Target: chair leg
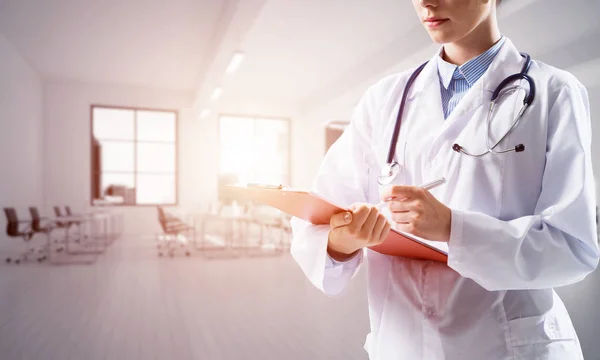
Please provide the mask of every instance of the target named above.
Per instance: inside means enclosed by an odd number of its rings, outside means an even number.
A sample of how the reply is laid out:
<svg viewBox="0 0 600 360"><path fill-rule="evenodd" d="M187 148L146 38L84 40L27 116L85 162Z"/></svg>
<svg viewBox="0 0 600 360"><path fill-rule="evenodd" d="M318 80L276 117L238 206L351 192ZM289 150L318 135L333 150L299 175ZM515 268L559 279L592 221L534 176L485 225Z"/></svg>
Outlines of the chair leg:
<svg viewBox="0 0 600 360"><path fill-rule="evenodd" d="M14 257L10 257L6 258L6 263L12 263L19 264L22 262L30 261L30 257L36 254L36 249L39 254L39 250L31 246L30 243L32 236L28 235L24 235L23 238L26 248L26 250L20 253ZM46 259L44 256L38 256L37 260L40 262Z"/></svg>

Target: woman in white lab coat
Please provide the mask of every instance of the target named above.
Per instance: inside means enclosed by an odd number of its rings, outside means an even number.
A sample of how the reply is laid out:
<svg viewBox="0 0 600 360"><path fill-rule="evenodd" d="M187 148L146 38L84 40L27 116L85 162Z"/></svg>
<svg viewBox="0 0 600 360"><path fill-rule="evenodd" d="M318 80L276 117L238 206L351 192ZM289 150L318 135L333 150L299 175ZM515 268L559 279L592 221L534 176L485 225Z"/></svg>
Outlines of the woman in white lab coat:
<svg viewBox="0 0 600 360"><path fill-rule="evenodd" d="M429 61L409 91L395 154L402 168L392 185L381 187L376 180L386 160L401 97L413 69L383 79L368 89L356 108L350 126L327 153L315 181L313 190L353 210L333 217L329 226L316 226L293 218L292 255L311 282L331 297L342 294L361 265L367 269L370 330L364 345L372 360L424 359L429 360L536 359L557 360L582 359L580 346L568 313L553 288L578 282L597 267L599 256L595 222L595 195L590 148L591 130L587 91L572 75L535 60L528 71L538 88L535 99L511 134L499 144L501 149L524 143L525 151L474 158L452 150L455 142L472 152L486 151L486 119L492 93L503 79L522 70L524 60L510 40L500 35L496 19L496 0L413 0L418 16L434 41L444 45ZM389 256L367 249L384 239L391 226L431 240L448 243L448 264ZM496 108L489 135L493 140L512 123L525 94L521 90L505 95ZM428 192L415 186L445 176L447 183ZM392 195L398 200L391 201L387 210L380 213L373 205ZM480 75L472 68L485 68ZM515 82L527 90L526 82Z"/></svg>

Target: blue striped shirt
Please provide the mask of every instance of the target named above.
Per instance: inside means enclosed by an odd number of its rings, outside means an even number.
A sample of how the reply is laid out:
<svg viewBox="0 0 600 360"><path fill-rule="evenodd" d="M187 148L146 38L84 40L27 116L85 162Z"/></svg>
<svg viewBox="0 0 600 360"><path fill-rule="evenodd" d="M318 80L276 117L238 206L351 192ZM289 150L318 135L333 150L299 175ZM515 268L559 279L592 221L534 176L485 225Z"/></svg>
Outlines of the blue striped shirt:
<svg viewBox="0 0 600 360"><path fill-rule="evenodd" d="M503 35L500 40L485 52L473 59L460 66L449 63L442 59L441 52L438 61L438 72L440 84L443 109L445 118L447 118L467 92L486 71L505 42L505 38Z"/></svg>

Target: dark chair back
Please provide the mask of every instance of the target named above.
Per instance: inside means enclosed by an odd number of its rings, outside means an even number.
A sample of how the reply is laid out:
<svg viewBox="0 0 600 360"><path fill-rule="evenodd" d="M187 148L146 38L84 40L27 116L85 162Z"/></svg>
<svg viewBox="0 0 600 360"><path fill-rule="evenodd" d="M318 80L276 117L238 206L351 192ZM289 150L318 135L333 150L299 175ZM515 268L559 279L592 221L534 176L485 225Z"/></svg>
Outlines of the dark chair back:
<svg viewBox="0 0 600 360"><path fill-rule="evenodd" d="M65 211L67 215L67 216L71 216L72 214L72 210L71 212L70 206L65 206Z"/></svg>
<svg viewBox="0 0 600 360"><path fill-rule="evenodd" d="M55 215L55 216L59 217L63 216L62 215L60 207L56 206L53 207Z"/></svg>
<svg viewBox="0 0 600 360"><path fill-rule="evenodd" d="M29 209L31 217L32 223L32 227L31 225L32 230L36 232L40 232L44 231L44 230L41 225L41 218L38 211L37 207L30 207Z"/></svg>
<svg viewBox="0 0 600 360"><path fill-rule="evenodd" d="M164 210L161 206L157 207L158 215L159 222L163 231L166 232L167 232L166 219L165 215Z"/></svg>
<svg viewBox="0 0 600 360"><path fill-rule="evenodd" d="M4 208L4 212L7 219L7 226L6 231L7 235L12 236L19 236L21 235L19 229L19 222L16 210L13 208Z"/></svg>

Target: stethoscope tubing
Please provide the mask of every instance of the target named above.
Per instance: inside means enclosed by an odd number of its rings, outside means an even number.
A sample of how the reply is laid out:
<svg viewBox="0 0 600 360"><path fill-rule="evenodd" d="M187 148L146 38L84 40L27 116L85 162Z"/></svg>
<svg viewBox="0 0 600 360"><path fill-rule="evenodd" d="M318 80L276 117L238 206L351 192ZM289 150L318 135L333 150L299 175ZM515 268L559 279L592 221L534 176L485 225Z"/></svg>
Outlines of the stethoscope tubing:
<svg viewBox="0 0 600 360"><path fill-rule="evenodd" d="M535 98L536 90L535 82L528 74L532 62L530 56L524 52L520 54L526 60L520 73L512 75L503 80L496 88L492 95L490 107L486 121L487 130L486 145L487 149L485 152L477 154L471 153L458 144L453 144L452 149L457 152L476 158L480 158L489 154L494 155L499 155L511 152L521 152L525 150L524 144L518 144L513 148L495 151L496 147L514 130L518 122ZM524 80L528 82L529 86L529 90L523 101L523 106L516 117L508 130L500 139L490 146L489 126L496 106L496 101L504 89L505 91L508 84L517 80ZM388 153L386 165L382 168L378 178L379 185L388 185L398 175L400 166L395 159L396 147L398 140L404 110L409 92L418 76L429 62L425 62L414 71L409 78L405 87L401 100Z"/></svg>

